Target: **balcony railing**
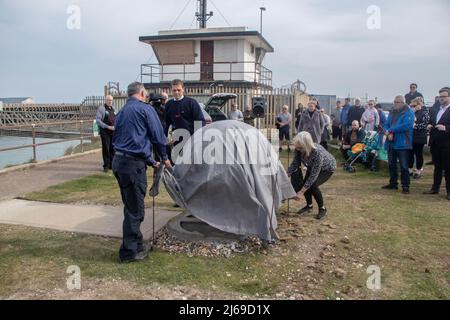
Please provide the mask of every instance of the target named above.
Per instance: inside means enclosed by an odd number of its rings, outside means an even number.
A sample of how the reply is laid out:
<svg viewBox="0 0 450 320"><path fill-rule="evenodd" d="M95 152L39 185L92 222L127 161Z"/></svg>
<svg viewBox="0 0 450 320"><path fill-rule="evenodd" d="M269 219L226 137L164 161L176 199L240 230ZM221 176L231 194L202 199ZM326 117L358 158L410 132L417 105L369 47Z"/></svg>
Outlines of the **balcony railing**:
<svg viewBox="0 0 450 320"><path fill-rule="evenodd" d="M151 64L141 64L141 82L146 83L155 83L168 82L176 78L189 82L205 82L205 83L218 81L225 82L229 81L236 82L248 82L268 87L272 87L272 71L265 67L260 63L243 61L245 62L215 62L212 64L198 62L191 64L173 64L169 65Z"/></svg>

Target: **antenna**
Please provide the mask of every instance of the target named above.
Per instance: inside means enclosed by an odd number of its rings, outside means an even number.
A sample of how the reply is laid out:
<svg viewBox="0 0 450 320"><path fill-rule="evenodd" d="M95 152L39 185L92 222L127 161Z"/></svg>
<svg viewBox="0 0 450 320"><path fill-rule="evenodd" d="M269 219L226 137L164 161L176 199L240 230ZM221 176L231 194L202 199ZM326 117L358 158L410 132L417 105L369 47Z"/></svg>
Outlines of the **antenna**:
<svg viewBox="0 0 450 320"><path fill-rule="evenodd" d="M199 22L199 26L201 29L205 29L207 24L207 21L213 16L213 12L211 10L208 14L207 11L207 0L198 0L198 10L196 13L197 21Z"/></svg>

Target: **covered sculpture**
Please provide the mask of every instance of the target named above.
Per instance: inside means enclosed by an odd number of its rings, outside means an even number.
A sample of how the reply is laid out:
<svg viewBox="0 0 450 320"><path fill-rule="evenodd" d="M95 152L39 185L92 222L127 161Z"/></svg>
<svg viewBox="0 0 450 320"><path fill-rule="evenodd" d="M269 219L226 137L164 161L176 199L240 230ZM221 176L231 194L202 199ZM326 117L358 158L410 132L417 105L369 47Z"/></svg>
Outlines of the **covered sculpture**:
<svg viewBox="0 0 450 320"><path fill-rule="evenodd" d="M277 220L275 212L280 207L282 200L294 197L295 193L274 149L264 135L258 130L246 124L236 121L222 121L214 123L196 131L192 137L186 140L185 144L176 148L175 165L173 171L166 170L163 175L163 180L167 190L175 202L189 214L217 229L242 236L255 235L264 240L270 241L276 239Z"/></svg>

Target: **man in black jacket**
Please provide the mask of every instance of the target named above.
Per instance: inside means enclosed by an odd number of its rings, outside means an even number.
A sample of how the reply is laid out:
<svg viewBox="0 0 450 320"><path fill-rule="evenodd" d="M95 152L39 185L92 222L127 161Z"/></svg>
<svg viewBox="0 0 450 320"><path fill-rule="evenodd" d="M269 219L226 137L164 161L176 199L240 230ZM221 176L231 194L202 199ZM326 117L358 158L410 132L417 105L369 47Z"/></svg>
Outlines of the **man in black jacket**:
<svg viewBox="0 0 450 320"><path fill-rule="evenodd" d="M354 121L358 121L358 123L361 123L361 119L363 114L365 110L362 106L361 104L361 100L359 98L355 99L355 105L349 109L347 122L348 126L351 126Z"/></svg>
<svg viewBox="0 0 450 320"><path fill-rule="evenodd" d="M423 95L419 92L417 91L418 85L414 83L410 85L410 92L405 95L406 104L409 105L410 105L412 101L418 97L422 97L423 99Z"/></svg>
<svg viewBox="0 0 450 320"><path fill-rule="evenodd" d="M201 107L195 99L185 96L185 86L182 80L172 80L172 89L173 99L167 102L165 109L165 132L167 136L168 134L169 127L172 126L173 131L183 129L187 131L190 135L194 134L196 122L199 122L200 127L205 125L205 119Z"/></svg>
<svg viewBox="0 0 450 320"><path fill-rule="evenodd" d="M425 192L425 194L438 194L441 184L443 176L444 174L446 182L447 200L450 200L450 88L447 87L440 90L439 94L440 108L432 108L430 111L430 122L428 129L430 132L430 139L429 144L431 149L432 157L435 167L433 185L431 190Z"/></svg>

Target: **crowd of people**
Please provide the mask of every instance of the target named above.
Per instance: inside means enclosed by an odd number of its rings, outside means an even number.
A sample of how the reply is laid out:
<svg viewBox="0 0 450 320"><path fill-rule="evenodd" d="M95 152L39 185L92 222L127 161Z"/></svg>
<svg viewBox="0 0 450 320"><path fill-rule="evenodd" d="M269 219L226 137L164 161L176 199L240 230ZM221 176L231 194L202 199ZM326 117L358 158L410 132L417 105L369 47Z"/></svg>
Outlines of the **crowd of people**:
<svg viewBox="0 0 450 320"><path fill-rule="evenodd" d="M295 124L298 132L308 132L315 143L320 143L326 150L330 137L337 140L342 154L345 160L357 160L364 163L372 171L377 171L377 160L381 158L381 154L386 153L389 166L390 179L389 184L382 188L392 190L399 189L399 177L403 194L410 194L411 177L418 179L422 177L424 166L424 146L429 145L432 156L432 163L435 167L433 187L424 194L438 194L444 176L446 179L447 199L450 200L450 133L449 88L445 87L440 90L432 107L426 108L423 96L418 90L417 84L411 84L409 92L404 96L395 97L393 110L384 111L382 105L370 99L364 107L357 97L353 106L348 97L342 106L341 100L336 102L336 108L330 117L319 106L316 99L309 101L306 109L299 105L295 113ZM280 133L280 141L285 135ZM398 168L400 164L400 175Z"/></svg>
<svg viewBox="0 0 450 320"><path fill-rule="evenodd" d="M318 219L323 219L327 213L319 186L326 182L334 172L332 157L327 151L329 137L338 141L340 150L345 160L344 167L350 161L360 161L373 171L377 171L377 163L382 153L386 153L390 178L389 183L381 188L388 190L399 190L399 176L403 194L410 194L411 177L418 179L422 176L424 165L424 148L428 143L432 156L432 162L434 166L433 183L431 189L423 192L425 194L439 194L443 176L446 182L447 200L450 200L450 87L443 87L435 99L435 104L429 109L425 107L423 95L417 91L417 84L411 84L409 94L395 97L393 110L384 111L382 105L370 99L364 107L360 99L356 98L353 106L349 98L345 99L344 105L338 100L335 111L329 117L314 98L310 99L305 110L300 103L295 112L295 124L298 134L294 139L296 155L288 171L295 189L298 193L297 197L304 196L308 205L297 213L304 214L313 210L313 196L319 207ZM287 139L289 144L288 121L291 117L285 105L277 119L278 127L280 131L280 144ZM302 164L306 166L306 175L304 179L301 168ZM398 163L401 169L399 174Z"/></svg>
<svg viewBox="0 0 450 320"><path fill-rule="evenodd" d="M446 181L447 197L450 201L450 89L446 87L440 90L434 105L429 110L425 108L423 96L417 91L417 85L412 84L410 92L405 96L396 96L393 108L386 117L381 105L370 99L365 107L358 98L352 106L350 99L345 99L344 105L338 100L335 111L329 116L313 96L304 109L300 104L295 111L295 123L297 134L294 139L295 155L287 171L297 195L295 199L305 198L307 205L298 212L302 215L313 211L313 198L318 206L317 220L325 218L327 213L320 187L332 176L336 169L336 160L328 151L328 141L332 138L339 142L341 152L346 160L357 155L370 147L370 152L360 159L374 171L381 150L385 149L388 156L390 181L383 189L396 190L399 186L398 162L400 165L400 179L403 193L408 194L410 190L410 177L421 178L424 164L424 145L429 144L435 169L433 187L424 194L438 194L444 175ZM147 258L148 250L144 245L140 228L145 212L144 199L147 187L147 165L156 169L163 165L169 168L173 165L170 156L171 147L181 142L169 140L169 130L183 129L193 135L196 122L206 123L204 111L196 100L186 96L184 83L180 80L174 80L171 85L173 99L166 94L161 95L157 103L153 103L142 83L135 82L128 86L128 102L116 116L113 106L113 97L107 95L104 105L98 109L96 120L99 126L103 152L104 171L112 170L119 184L124 205L123 240L119 255L122 262L138 261ZM291 127L293 119L288 106L284 106L276 118L280 142L287 141L289 150ZM248 106L243 113L233 104L227 118L253 125L254 119L252 108ZM303 177L302 165L306 167L306 173Z"/></svg>

